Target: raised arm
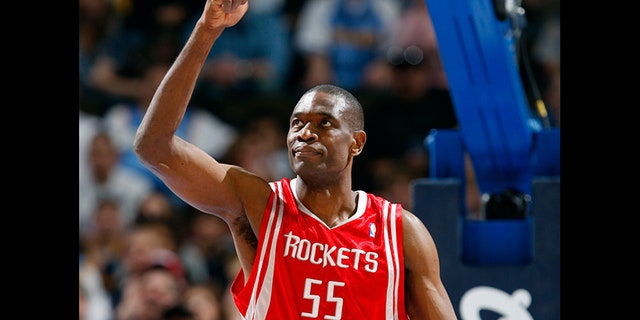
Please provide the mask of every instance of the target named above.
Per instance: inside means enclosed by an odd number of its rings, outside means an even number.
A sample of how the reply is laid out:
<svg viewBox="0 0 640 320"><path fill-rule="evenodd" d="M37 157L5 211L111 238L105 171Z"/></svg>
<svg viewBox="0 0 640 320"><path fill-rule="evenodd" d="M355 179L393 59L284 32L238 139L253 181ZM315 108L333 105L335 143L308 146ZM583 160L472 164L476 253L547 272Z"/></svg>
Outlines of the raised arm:
<svg viewBox="0 0 640 320"><path fill-rule="evenodd" d="M184 115L194 89L199 73L212 46L225 28L234 26L248 10L247 0L207 0L201 17L196 24L189 39L159 86L137 131L134 143L134 150L141 162L161 178L168 187L186 202L201 211L219 216L229 224L243 268L248 268L255 254L255 235L259 230L259 224L271 190L266 181L238 167L219 163L204 151L175 135ZM247 226L247 217L252 227Z"/></svg>
<svg viewBox="0 0 640 320"><path fill-rule="evenodd" d="M406 308L411 320L421 319L428 320L452 320L457 319L451 302L440 276L440 270L439 259L436 246L429 232L420 219L410 212L403 210L403 237L405 264L405 298Z"/></svg>

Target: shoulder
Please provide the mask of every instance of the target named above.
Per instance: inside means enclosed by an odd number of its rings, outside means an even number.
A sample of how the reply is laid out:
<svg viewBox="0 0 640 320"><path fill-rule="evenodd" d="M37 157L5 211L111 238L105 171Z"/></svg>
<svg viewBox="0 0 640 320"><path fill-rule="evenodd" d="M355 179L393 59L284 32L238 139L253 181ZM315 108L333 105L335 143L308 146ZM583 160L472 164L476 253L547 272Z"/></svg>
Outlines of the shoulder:
<svg viewBox="0 0 640 320"><path fill-rule="evenodd" d="M405 257L410 261L428 261L433 258L437 257L437 253L434 241L429 231L421 219L411 212L407 210L403 210L402 219L402 234L405 251Z"/></svg>
<svg viewBox="0 0 640 320"><path fill-rule="evenodd" d="M422 221L416 215L409 211L403 208L402 211L402 222L405 230L408 230L410 233L419 234L426 231L426 227Z"/></svg>

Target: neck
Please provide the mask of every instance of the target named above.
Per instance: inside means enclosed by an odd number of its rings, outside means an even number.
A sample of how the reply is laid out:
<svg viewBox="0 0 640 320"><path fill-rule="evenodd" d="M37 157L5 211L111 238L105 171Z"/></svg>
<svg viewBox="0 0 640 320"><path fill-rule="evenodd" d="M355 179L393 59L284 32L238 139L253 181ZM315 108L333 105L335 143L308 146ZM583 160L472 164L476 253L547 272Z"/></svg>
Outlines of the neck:
<svg viewBox="0 0 640 320"><path fill-rule="evenodd" d="M330 227L332 227L346 220L356 212L357 206L357 192L353 191L350 184L343 183L322 187L311 187L298 177L292 185L294 194L298 200L308 209L326 224Z"/></svg>

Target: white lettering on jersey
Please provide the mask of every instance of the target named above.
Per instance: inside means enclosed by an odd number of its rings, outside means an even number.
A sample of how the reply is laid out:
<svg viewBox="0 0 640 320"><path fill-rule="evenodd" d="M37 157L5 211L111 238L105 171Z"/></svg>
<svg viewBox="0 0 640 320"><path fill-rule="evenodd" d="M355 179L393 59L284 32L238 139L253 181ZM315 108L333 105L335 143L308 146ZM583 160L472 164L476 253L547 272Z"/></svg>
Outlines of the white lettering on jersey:
<svg viewBox="0 0 640 320"><path fill-rule="evenodd" d="M355 248L348 248L332 246L331 247L327 244L317 243L312 243L307 239L302 239L290 232L284 235L285 243L284 257L288 256L303 261L308 261L313 264L319 265L322 264L322 268L328 266L344 268L352 268L359 271L361 261L365 271L376 273L378 266L378 254L375 252L367 252L361 249Z"/></svg>

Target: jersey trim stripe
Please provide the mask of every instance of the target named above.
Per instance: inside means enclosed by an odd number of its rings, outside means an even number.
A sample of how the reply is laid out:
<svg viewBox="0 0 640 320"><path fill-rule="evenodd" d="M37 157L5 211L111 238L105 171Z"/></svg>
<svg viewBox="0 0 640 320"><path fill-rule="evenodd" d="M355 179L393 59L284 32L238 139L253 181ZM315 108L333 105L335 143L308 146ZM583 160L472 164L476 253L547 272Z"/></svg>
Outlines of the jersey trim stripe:
<svg viewBox="0 0 640 320"><path fill-rule="evenodd" d="M265 319L271 299L271 289L273 278L273 261L275 258L273 251L277 242L277 236L273 236L279 231L282 215L283 205L282 207L281 193L282 187L280 182L275 182L270 184L275 193L269 217L268 225L266 230L265 239L269 239L270 245L263 246L260 255L258 270L258 275L262 275L265 258L268 257L269 261L267 265L266 275L258 278L264 280L255 282L252 291L251 299L244 318L248 320ZM272 230L275 218L276 229ZM248 317L248 315L253 315L253 317ZM259 288L260 293L257 294Z"/></svg>
<svg viewBox="0 0 640 320"><path fill-rule="evenodd" d="M394 284L393 279L395 275L394 270L394 264L391 262L393 258L391 254L389 239L390 235L389 234L389 202L385 201L383 209L384 233L384 241L386 256L388 263L388 279L387 288L386 319L394 319L393 315L394 311L392 307L391 301L393 300L394 290L393 284Z"/></svg>
<svg viewBox="0 0 640 320"><path fill-rule="evenodd" d="M270 238L270 242L268 254L269 260L267 270L261 289L260 297L266 297L263 299L259 299L258 307L256 315L257 319L265 319L270 305L270 301L272 297L272 288L274 277L274 271L277 245L279 237L276 235L279 235L282 223L284 206L282 196L283 198L281 182L277 182L277 188L276 193L277 197L275 197L274 202L276 202L277 214L273 214L277 217L275 225L271 233L266 235Z"/></svg>
<svg viewBox="0 0 640 320"><path fill-rule="evenodd" d="M389 216L391 225L391 239L392 243L391 247L394 255L392 262L394 264L395 268L394 298L394 319L398 319L399 315L398 306L398 301L400 281L400 271L398 250L397 235L397 230L395 214L397 210L397 204L394 204L390 207L392 208Z"/></svg>

